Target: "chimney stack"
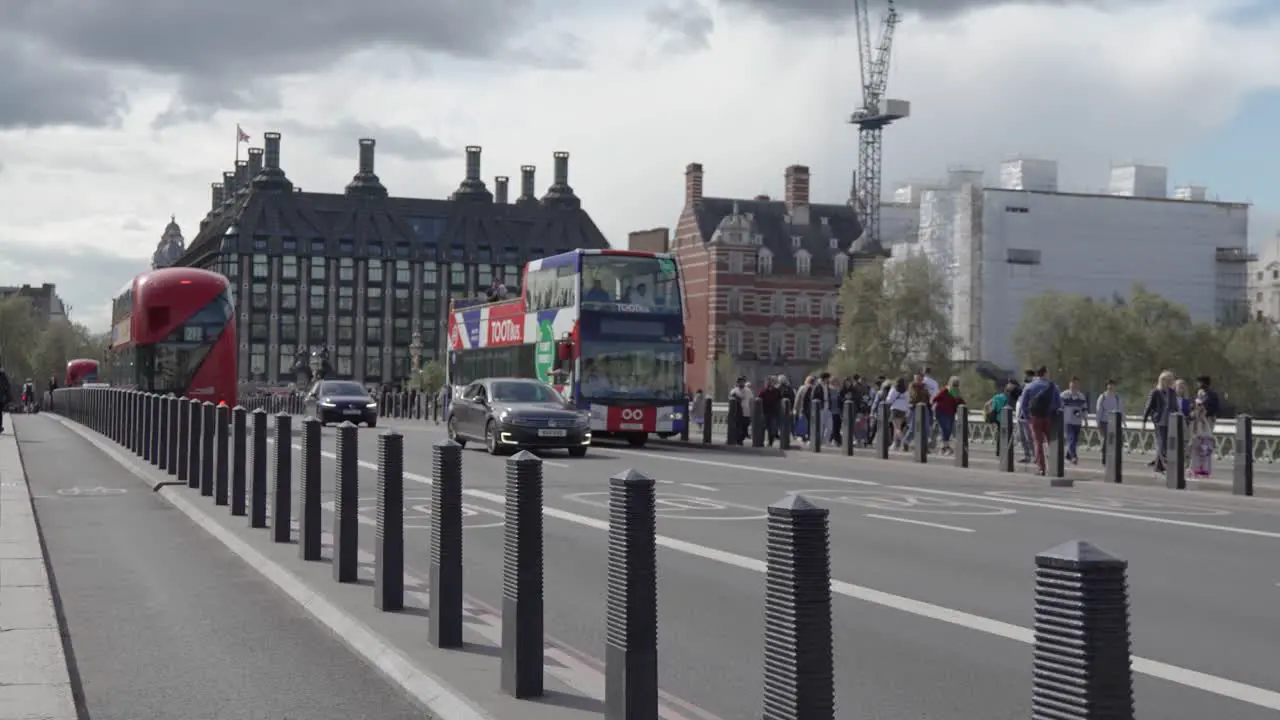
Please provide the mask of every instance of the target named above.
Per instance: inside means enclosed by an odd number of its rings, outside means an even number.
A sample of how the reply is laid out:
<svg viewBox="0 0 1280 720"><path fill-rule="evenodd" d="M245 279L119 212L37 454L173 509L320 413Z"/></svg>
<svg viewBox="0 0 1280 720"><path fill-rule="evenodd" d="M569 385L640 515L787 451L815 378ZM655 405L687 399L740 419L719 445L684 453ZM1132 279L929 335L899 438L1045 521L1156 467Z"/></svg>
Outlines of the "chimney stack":
<svg viewBox="0 0 1280 720"><path fill-rule="evenodd" d="M576 196L572 188L568 183L568 171L569 153L564 151L555 151L553 155L553 182L540 202L545 206L575 209L580 208L580 201Z"/></svg>
<svg viewBox="0 0 1280 720"><path fill-rule="evenodd" d="M248 169L250 183L263 169L263 148L250 148L248 151Z"/></svg>
<svg viewBox="0 0 1280 720"><path fill-rule="evenodd" d="M222 203L224 199L224 185L221 183L211 183L211 210L216 210Z"/></svg>
<svg viewBox="0 0 1280 720"><path fill-rule="evenodd" d="M535 178L536 166L530 165L525 165L520 167L521 173L521 194L517 202L525 202L536 201L535 188Z"/></svg>
<svg viewBox="0 0 1280 720"><path fill-rule="evenodd" d="M479 146L468 146L465 148L466 158L466 175L464 179L469 180L479 181L481 176L481 152L482 148Z"/></svg>
<svg viewBox="0 0 1280 720"><path fill-rule="evenodd" d="M249 173L248 160L237 160L235 173L236 177L236 186L237 192L243 190L247 190L253 177Z"/></svg>
<svg viewBox="0 0 1280 720"><path fill-rule="evenodd" d="M373 174L375 170L375 151L376 141L370 138L359 139L359 162L358 169L361 174Z"/></svg>
<svg viewBox="0 0 1280 720"><path fill-rule="evenodd" d="M224 202L230 202L238 189L236 183L236 172L227 171L223 173Z"/></svg>
<svg viewBox="0 0 1280 720"><path fill-rule="evenodd" d="M481 178L481 146L467 146L465 150L466 156L466 176L453 195L453 199L459 201L463 200L482 203L493 203L494 197Z"/></svg>
<svg viewBox="0 0 1280 720"><path fill-rule="evenodd" d="M266 132L264 135L265 146L264 157L265 168L272 170L278 170L281 168L280 161L280 151L281 135L277 132Z"/></svg>
<svg viewBox="0 0 1280 720"><path fill-rule="evenodd" d="M497 176L495 179L495 202L499 204L508 204L508 190L509 178L506 176Z"/></svg>
<svg viewBox="0 0 1280 720"><path fill-rule="evenodd" d="M686 166L685 202L687 206L700 206L703 196L703 167L701 163L691 163Z"/></svg>
<svg viewBox="0 0 1280 720"><path fill-rule="evenodd" d="M810 170L807 166L799 165L792 165L785 169L785 203L788 211L794 214L797 208L806 207L810 204Z"/></svg>
<svg viewBox="0 0 1280 720"><path fill-rule="evenodd" d="M553 154L554 164L554 169L553 184L557 186L568 186L568 170L569 152L558 151Z"/></svg>

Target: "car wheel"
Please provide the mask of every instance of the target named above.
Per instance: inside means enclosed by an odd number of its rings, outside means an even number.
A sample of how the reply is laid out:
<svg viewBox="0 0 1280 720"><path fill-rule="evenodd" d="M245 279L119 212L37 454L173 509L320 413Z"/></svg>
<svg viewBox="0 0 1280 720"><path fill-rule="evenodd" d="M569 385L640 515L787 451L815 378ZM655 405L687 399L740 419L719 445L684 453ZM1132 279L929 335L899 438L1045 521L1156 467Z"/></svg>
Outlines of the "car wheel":
<svg viewBox="0 0 1280 720"><path fill-rule="evenodd" d="M587 446L568 447L568 453L571 457L580 458L587 456L588 448Z"/></svg>
<svg viewBox="0 0 1280 720"><path fill-rule="evenodd" d="M467 441L459 437L456 425L456 417L450 416L447 421L447 435L449 439L456 443L461 447L465 447Z"/></svg>
<svg viewBox="0 0 1280 720"><path fill-rule="evenodd" d="M501 455L501 450L498 444L498 439L495 424L491 419L486 425L485 430L485 442L486 448L491 455Z"/></svg>

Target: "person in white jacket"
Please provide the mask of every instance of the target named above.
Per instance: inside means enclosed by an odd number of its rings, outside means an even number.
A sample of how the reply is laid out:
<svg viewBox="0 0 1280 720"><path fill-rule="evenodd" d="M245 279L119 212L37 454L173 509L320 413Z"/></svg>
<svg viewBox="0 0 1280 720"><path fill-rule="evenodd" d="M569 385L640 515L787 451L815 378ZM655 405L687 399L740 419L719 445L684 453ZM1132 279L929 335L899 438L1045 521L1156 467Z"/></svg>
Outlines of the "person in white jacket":
<svg viewBox="0 0 1280 720"><path fill-rule="evenodd" d="M1114 379L1108 379L1105 391L1098 397L1095 408L1095 422L1102 436L1102 456L1104 466L1106 461L1108 442L1108 424L1112 417L1113 412L1119 412L1122 424L1124 419L1124 403L1122 397L1116 392L1116 383Z"/></svg>

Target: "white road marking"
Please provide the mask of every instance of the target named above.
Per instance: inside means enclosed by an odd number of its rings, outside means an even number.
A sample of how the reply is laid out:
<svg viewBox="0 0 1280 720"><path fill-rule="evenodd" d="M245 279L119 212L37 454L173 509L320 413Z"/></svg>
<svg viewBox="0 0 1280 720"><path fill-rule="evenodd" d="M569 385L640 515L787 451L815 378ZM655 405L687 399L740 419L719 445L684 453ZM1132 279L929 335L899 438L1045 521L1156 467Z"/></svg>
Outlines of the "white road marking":
<svg viewBox="0 0 1280 720"><path fill-rule="evenodd" d="M832 578L831 588L834 593L851 598L1026 644L1034 644L1034 631L1029 628L857 585ZM1135 672L1213 694L1272 710L1280 711L1280 693L1263 688L1138 656L1131 656L1131 667ZM764 561L658 534L656 544L661 547L715 562L763 574L768 570ZM544 505L543 515L607 532L609 528L608 522ZM505 496L476 489L463 489L464 495L505 507ZM405 473L405 478L426 484L432 484L431 478L413 473ZM377 469L374 463L360 461L362 467ZM731 467L769 472L761 469L725 464ZM1079 508L1083 512L1108 515L1113 514ZM334 453L322 452L325 457L334 458ZM1168 521L1174 524L1189 524L1182 521ZM865 480L853 484L868 484ZM1142 520L1153 519L1133 516Z"/></svg>
<svg viewBox="0 0 1280 720"><path fill-rule="evenodd" d="M880 486L878 482L856 479L821 475L763 467L756 467L740 465L732 463L671 456L664 454L615 448L610 448L610 452L615 452L639 455L639 456L718 467L777 475L836 481L850 484L872 486Z"/></svg>
<svg viewBox="0 0 1280 720"><path fill-rule="evenodd" d="M691 488L708 492L718 492L718 489L710 486L693 483L681 483L683 486Z"/></svg>
<svg viewBox="0 0 1280 720"><path fill-rule="evenodd" d="M924 526L953 531L957 532L972 533L976 531L974 529L917 520L877 514L866 514L865 517L908 524Z"/></svg>

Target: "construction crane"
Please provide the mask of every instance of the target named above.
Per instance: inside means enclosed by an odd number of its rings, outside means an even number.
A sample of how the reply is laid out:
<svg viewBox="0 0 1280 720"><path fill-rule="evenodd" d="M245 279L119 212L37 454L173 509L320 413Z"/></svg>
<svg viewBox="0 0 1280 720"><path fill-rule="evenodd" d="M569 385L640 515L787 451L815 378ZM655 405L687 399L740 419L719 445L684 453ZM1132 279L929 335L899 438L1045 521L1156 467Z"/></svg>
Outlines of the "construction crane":
<svg viewBox="0 0 1280 720"><path fill-rule="evenodd" d="M884 253L880 231L881 180L883 129L894 121L909 116L910 104L906 101L885 99L893 36L898 17L893 0L888 0L888 10L882 21L880 36L874 54L868 18L868 0L854 0L862 84L863 105L850 116L849 122L859 127L859 160L854 185L855 210L863 229L859 245L868 252Z"/></svg>

